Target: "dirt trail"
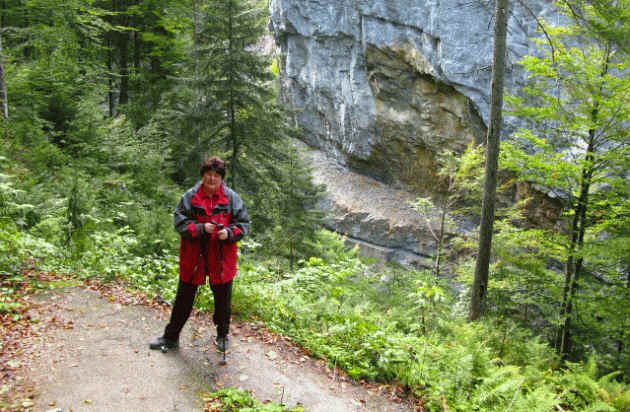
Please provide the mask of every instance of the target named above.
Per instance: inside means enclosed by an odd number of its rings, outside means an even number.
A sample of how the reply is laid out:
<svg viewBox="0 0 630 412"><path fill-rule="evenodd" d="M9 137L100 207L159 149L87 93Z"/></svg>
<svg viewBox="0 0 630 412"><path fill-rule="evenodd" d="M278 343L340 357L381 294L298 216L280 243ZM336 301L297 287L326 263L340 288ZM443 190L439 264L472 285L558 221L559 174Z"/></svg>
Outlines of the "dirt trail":
<svg viewBox="0 0 630 412"><path fill-rule="evenodd" d="M148 350L148 342L160 334L167 320L168 312L141 305L124 305L112 298L106 298L88 289L73 287L40 294L34 298L48 309L33 316L41 316L38 327L50 329L28 344L37 355L30 363L30 376L38 391L32 411L202 411L200 393L224 387L235 387L253 391L253 395L260 400L282 401L287 406L303 405L306 411L336 412L361 411L398 412L411 410L405 405L397 402L379 392L354 383L323 367L322 362L303 355L299 349L267 334L260 334L252 326L236 323L232 328L231 351L227 367L219 365L219 355L210 344L214 329L207 314L197 314L190 319L182 334L179 350L165 354Z"/></svg>

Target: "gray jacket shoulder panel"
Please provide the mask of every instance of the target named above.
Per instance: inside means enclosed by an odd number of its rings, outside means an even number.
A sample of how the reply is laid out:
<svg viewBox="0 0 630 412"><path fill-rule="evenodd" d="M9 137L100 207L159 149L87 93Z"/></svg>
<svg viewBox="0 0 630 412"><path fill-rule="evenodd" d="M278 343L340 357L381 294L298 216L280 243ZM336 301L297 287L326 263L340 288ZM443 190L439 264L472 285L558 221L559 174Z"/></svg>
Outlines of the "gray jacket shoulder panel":
<svg viewBox="0 0 630 412"><path fill-rule="evenodd" d="M198 182L195 186L187 190L181 198L176 207L174 213L174 226L176 231L181 235L187 237L192 237L187 228L190 223L197 223L192 217L188 217L192 215L192 199L199 189L202 182Z"/></svg>
<svg viewBox="0 0 630 412"><path fill-rule="evenodd" d="M241 197L233 190L224 184L224 191L228 199L230 206L230 213L232 217L231 222L228 228L229 234L229 240L235 242L239 240L244 236L248 234L250 223L246 207ZM236 236L234 236L233 228L239 228L241 233Z"/></svg>

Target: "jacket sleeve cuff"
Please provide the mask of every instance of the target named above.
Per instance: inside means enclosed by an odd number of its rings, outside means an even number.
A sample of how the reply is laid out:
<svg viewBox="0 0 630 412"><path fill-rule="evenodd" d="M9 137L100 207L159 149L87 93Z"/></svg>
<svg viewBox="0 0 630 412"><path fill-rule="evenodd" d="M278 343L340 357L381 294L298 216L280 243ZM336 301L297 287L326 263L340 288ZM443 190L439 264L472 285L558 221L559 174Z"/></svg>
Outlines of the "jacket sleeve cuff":
<svg viewBox="0 0 630 412"><path fill-rule="evenodd" d="M228 228L228 239L231 241L236 241L242 233L242 232L239 227L235 227L231 228Z"/></svg>
<svg viewBox="0 0 630 412"><path fill-rule="evenodd" d="M190 234L193 238L198 237L202 232L203 234L203 224L199 223L198 224L192 223L191 223L187 225L187 228Z"/></svg>

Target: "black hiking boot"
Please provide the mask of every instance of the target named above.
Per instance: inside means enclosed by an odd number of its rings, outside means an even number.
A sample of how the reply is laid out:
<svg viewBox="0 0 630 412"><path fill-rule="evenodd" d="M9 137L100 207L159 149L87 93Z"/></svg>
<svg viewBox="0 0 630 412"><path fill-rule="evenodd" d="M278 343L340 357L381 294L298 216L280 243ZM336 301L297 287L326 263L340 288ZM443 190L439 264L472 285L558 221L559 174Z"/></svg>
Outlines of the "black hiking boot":
<svg viewBox="0 0 630 412"><path fill-rule="evenodd" d="M152 350L176 349L180 346L177 340L171 340L164 337L160 337L155 341L150 343L149 346Z"/></svg>
<svg viewBox="0 0 630 412"><path fill-rule="evenodd" d="M229 338L226 336L217 336L214 342L220 352L225 352L228 350L229 344Z"/></svg>

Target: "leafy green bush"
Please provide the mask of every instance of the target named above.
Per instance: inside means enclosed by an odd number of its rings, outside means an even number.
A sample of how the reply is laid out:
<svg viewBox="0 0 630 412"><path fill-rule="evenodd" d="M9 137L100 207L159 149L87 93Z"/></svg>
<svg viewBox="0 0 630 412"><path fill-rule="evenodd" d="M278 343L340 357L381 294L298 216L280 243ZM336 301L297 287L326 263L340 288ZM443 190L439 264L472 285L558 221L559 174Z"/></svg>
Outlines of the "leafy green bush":
<svg viewBox="0 0 630 412"><path fill-rule="evenodd" d="M251 396L251 393L232 388L227 388L211 393L207 393L203 395L205 406L205 410L217 410L235 412L303 412L304 408L300 406L289 408L274 402L262 403Z"/></svg>
<svg viewBox="0 0 630 412"><path fill-rule="evenodd" d="M559 407L575 410L629 410L627 386L619 384L610 377L585 379L581 371L570 366L565 370L558 368L561 364L554 351L527 330L506 319L493 319L471 324L452 310L453 294L445 283L436 280L429 272L384 268L366 264L357 258L346 254L336 261L311 258L292 273L282 271L273 265L246 260L241 266L234 293L234 311L242 316L261 318L271 330L289 337L329 363L340 366L353 378L402 383L426 402L424 406L427 410L441 410L444 403L458 411L549 411Z"/></svg>

